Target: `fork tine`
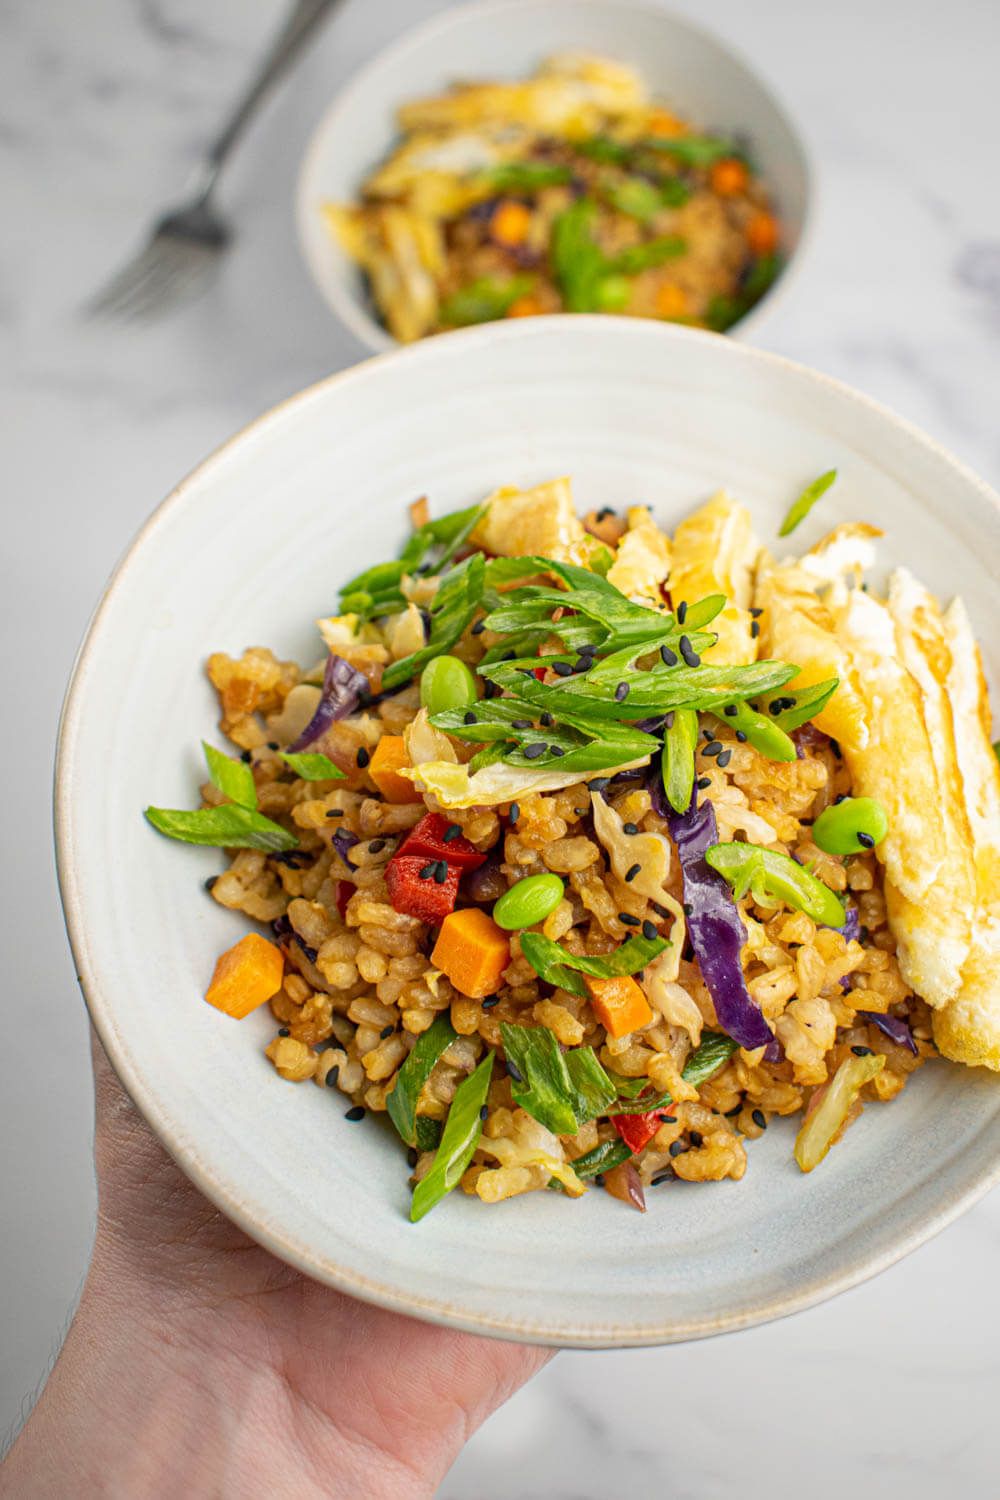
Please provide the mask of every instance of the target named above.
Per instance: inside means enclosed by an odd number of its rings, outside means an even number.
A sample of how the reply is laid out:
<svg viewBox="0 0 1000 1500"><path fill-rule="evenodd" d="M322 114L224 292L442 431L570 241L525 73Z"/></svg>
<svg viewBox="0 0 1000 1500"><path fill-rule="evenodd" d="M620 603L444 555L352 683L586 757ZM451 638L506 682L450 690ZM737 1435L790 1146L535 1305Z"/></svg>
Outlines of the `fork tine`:
<svg viewBox="0 0 1000 1500"><path fill-rule="evenodd" d="M156 273L156 266L159 259L159 248L154 238L134 258L121 267L86 305L85 310L90 316L119 315L147 280Z"/></svg>

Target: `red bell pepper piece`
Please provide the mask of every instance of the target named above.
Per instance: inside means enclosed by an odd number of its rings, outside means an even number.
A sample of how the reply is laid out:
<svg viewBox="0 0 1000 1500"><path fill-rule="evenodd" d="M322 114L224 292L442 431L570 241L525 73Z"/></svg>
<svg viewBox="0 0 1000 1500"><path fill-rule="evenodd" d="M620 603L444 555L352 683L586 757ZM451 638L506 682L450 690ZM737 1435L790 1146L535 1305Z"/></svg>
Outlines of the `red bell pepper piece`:
<svg viewBox="0 0 1000 1500"><path fill-rule="evenodd" d="M352 895L357 888L354 883L340 879L337 883L336 900L336 905L342 919L346 919L346 907Z"/></svg>
<svg viewBox="0 0 1000 1500"><path fill-rule="evenodd" d="M449 838L444 837L450 829L459 827L440 813L427 813L416 825L406 837L390 865L399 857L420 856L424 864L431 860L442 860L461 871L476 869L485 862L487 856L479 851L466 839L458 833Z"/></svg>
<svg viewBox="0 0 1000 1500"><path fill-rule="evenodd" d="M634 1154L639 1154L654 1136L663 1120L671 1118L663 1108L646 1113L617 1115L610 1117L611 1122L619 1136Z"/></svg>
<svg viewBox="0 0 1000 1500"><path fill-rule="evenodd" d="M424 854L396 854L386 867L385 878L391 904L396 911L413 916L430 925L437 925L454 909L461 873L457 866L447 866L444 881L438 881L434 874L442 868L438 861L427 859Z"/></svg>

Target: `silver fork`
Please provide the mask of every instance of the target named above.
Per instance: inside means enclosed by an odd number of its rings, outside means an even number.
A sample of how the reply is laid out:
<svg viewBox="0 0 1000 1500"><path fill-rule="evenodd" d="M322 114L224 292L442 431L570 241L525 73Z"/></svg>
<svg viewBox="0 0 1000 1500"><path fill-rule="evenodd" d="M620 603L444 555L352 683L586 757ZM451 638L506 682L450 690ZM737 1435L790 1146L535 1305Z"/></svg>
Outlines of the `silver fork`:
<svg viewBox="0 0 1000 1500"><path fill-rule="evenodd" d="M196 168L187 199L155 222L147 245L110 280L85 309L92 315L142 319L154 315L199 289L231 237L231 230L214 205L213 193L220 171L266 93L287 68L320 24L343 0L297 0L227 122Z"/></svg>

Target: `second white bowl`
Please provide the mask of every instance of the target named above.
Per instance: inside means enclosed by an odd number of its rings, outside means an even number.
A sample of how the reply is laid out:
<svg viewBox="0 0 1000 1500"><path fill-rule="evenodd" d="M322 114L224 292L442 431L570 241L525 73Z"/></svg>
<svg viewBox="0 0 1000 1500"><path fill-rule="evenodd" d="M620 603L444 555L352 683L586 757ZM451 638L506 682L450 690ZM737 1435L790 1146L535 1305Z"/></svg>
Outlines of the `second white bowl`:
<svg viewBox="0 0 1000 1500"><path fill-rule="evenodd" d="M369 172L390 150L396 138L395 110L406 100L441 92L457 79L526 77L553 52L578 50L602 53L637 68L653 94L701 127L746 138L781 215L789 263L773 287L735 328L741 337L757 326L799 261L810 208L811 172L802 139L773 92L745 61L715 37L685 19L637 0L480 0L441 15L407 33L368 64L325 112L307 150L299 177L296 206L300 246L318 290L332 310L370 350L383 351L397 343L374 314L360 270L334 241L320 213L324 201L352 201Z"/></svg>

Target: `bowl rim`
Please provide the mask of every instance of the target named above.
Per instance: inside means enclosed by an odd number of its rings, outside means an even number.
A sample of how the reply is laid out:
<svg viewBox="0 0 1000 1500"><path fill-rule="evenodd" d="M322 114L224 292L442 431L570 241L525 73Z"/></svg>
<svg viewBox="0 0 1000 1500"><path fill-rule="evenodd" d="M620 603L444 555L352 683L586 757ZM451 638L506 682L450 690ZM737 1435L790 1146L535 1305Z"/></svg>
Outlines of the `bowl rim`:
<svg viewBox="0 0 1000 1500"><path fill-rule="evenodd" d="M84 926L84 904L74 867L72 810L78 777L77 742L87 700L87 678L103 645L102 626L112 600L137 556L154 541L158 530L235 447L253 439L291 412L341 385L376 378L383 367L455 356L457 340L470 347L556 334L592 341L608 328L609 318L582 314L570 320L559 314L511 323L458 330L445 340L428 340L388 351L316 381L257 416L217 447L166 495L136 532L108 579L89 621L71 671L58 726L53 789L54 835L59 892L78 981L93 1025L117 1075L139 1112L178 1166L209 1201L262 1247L309 1277L373 1305L474 1334L554 1347L601 1348L644 1347L710 1337L773 1321L813 1307L877 1275L938 1234L1000 1182L1000 1151L989 1168L965 1187L953 1188L924 1220L878 1253L859 1250L838 1273L797 1290L773 1295L749 1311L722 1311L681 1322L660 1322L641 1328L606 1324L575 1327L463 1312L446 1299L413 1295L337 1264L332 1258L271 1224L260 1225L249 1206L210 1168L145 1089L142 1067L117 1032L115 1008L104 996L115 986L92 966ZM838 379L786 357L734 342L719 334L676 326L666 331L643 320L615 319L617 334L625 324L635 339L665 337L678 343L711 340L727 345L748 368L779 369L865 409L936 461L948 465L1000 515L1000 494L948 449L888 407Z"/></svg>
<svg viewBox="0 0 1000 1500"><path fill-rule="evenodd" d="M361 343L376 354L404 347L341 282L328 279L316 248L316 195L314 188L318 162L329 134L351 117L359 101L364 101L371 77L386 65L441 37L473 15L502 15L537 6L540 0L471 0L436 14L408 28L387 45L377 50L328 102L312 130L300 162L294 188L294 213L299 250L319 297ZM801 162L804 192L802 220L797 241L776 281L726 335L742 340L758 329L798 281L804 260L810 255L815 241L817 184L816 163L803 130L782 96L743 51L708 27L651 0L541 0L553 9L587 8L636 12L655 17L706 42L738 64L754 81L798 149ZM681 326L648 319L655 327Z"/></svg>

